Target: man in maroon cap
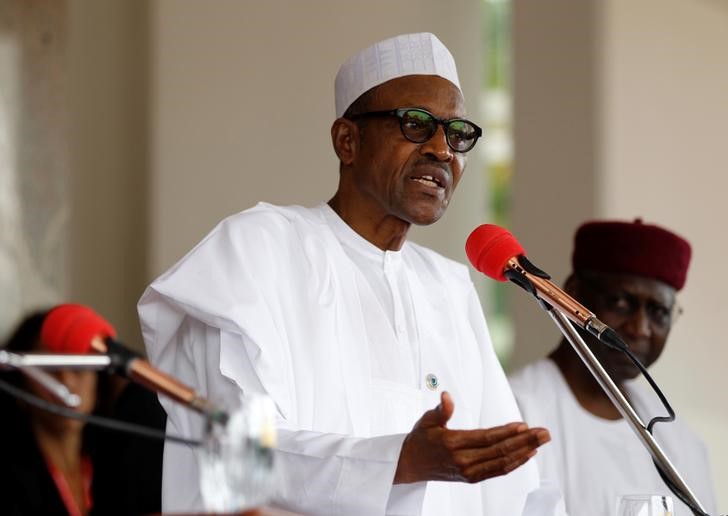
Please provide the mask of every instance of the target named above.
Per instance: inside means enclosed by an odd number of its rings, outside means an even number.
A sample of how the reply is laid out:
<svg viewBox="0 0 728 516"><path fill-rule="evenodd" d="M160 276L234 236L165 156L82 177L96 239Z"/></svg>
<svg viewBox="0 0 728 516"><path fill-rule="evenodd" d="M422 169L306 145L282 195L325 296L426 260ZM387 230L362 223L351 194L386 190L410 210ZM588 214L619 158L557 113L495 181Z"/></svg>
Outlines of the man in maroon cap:
<svg viewBox="0 0 728 516"><path fill-rule="evenodd" d="M619 496L629 494L672 494L659 476L648 453L565 338L548 357L526 367L509 378L525 421L549 428L553 441L536 456L542 478L558 484L564 493L567 511L574 515L613 516ZM576 231L572 261L573 271L566 281L565 291L596 313L598 318L618 332L641 363L648 368L663 352L670 329L679 311L675 294L684 286L691 254L690 244L679 236L658 226L645 224L639 219L632 222L598 221L585 223ZM709 513L714 514L715 505L706 451L698 437L679 421L655 425L654 434L673 463ZM656 397L634 381L640 372L624 353L605 346L592 336L582 331L584 340L645 422L666 412ZM675 515L692 514L686 506L675 499Z"/></svg>

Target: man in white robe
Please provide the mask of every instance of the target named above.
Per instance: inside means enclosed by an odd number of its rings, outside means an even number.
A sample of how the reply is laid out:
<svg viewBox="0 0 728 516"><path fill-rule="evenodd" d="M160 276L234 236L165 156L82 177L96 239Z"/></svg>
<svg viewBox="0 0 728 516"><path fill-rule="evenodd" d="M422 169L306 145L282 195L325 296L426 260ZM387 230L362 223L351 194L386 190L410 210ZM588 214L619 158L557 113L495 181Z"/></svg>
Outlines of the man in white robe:
<svg viewBox="0 0 728 516"><path fill-rule="evenodd" d="M619 496L633 494L658 494L672 496L676 515L688 516L693 514L668 488L660 477L648 452L608 398L566 340L549 356L508 377L526 422L548 427L553 440L536 459L542 477L561 487L568 512L575 515L614 516ZM684 285L690 257L690 245L671 231L638 221L630 222L595 221L581 225L575 236L572 273L566 283L565 291L594 311L597 317L620 333L632 351L645 366L652 365L662 352L676 312L675 294ZM715 514L715 501L706 450L702 442L679 418L673 422L654 425L655 438L709 514ZM653 417L667 414L657 396L636 381L639 371L624 354L606 347L588 334L585 340L645 423Z"/></svg>
<svg viewBox="0 0 728 516"><path fill-rule="evenodd" d="M138 306L149 359L221 406L234 406L240 394L265 393L274 400L277 411L278 444L276 458L281 476L271 503L303 513L341 515L517 515L522 513L528 493L540 487L537 471L530 459L549 438L547 430L525 425L492 349L483 315L466 267L405 240L410 224L432 224L443 214L465 166L465 157L481 131L466 119L453 58L432 34L409 34L385 40L357 54L340 68L336 82L337 118L332 127L332 141L340 162L340 186L330 202L311 208L260 205L224 220L192 251L148 288ZM164 451L163 510L188 510L201 508L198 462L192 450L170 444ZM200 437L204 422L196 415L163 399L170 433ZM546 515L554 502L545 495L541 507Z"/></svg>

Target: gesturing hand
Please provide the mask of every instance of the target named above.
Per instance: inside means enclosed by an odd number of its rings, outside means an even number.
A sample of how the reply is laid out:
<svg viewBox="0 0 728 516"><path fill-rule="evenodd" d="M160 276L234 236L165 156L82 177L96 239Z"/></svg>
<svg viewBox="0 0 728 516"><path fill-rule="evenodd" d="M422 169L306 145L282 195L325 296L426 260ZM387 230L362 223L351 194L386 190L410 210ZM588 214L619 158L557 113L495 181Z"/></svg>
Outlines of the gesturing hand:
<svg viewBox="0 0 728 516"><path fill-rule="evenodd" d="M543 428L529 428L526 423L516 422L488 429L460 430L447 429L446 425L454 411L454 404L448 392L443 392L439 406L424 413L404 441L394 479L394 484L433 480L475 483L485 479L506 474L525 463L536 454L536 449L550 440L549 432Z"/></svg>

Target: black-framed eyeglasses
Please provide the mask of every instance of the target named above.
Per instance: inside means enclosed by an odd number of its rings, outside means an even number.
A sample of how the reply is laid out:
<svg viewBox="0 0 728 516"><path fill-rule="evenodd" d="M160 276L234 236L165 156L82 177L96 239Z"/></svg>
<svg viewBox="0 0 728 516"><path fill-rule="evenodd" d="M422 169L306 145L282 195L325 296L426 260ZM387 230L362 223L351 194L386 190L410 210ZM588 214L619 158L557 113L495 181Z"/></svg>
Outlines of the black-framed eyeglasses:
<svg viewBox="0 0 728 516"><path fill-rule="evenodd" d="M472 149L482 134L482 129L471 121L462 118L442 119L421 108L401 108L392 110L365 112L347 117L352 121L363 118L386 116L396 116L400 121L400 130L405 138L414 143L424 143L431 139L437 131L438 125L443 126L448 146L455 152L464 153Z"/></svg>

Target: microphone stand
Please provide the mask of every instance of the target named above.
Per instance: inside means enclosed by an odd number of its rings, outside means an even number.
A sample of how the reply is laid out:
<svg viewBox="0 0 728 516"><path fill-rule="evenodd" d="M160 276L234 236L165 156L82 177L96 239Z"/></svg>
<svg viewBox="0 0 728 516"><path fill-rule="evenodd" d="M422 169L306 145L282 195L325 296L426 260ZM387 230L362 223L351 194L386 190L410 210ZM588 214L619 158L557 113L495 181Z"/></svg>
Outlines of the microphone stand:
<svg viewBox="0 0 728 516"><path fill-rule="evenodd" d="M105 355L85 354L77 354L27 353L21 354L0 350L0 369L20 369L30 367L34 367L48 369L61 369L65 368L80 369L104 369L111 366L112 362L110 357Z"/></svg>
<svg viewBox="0 0 728 516"><path fill-rule="evenodd" d="M79 355L33 354L20 354L9 352L5 350L0 350L0 369L16 369L35 381L66 406L74 408L80 405L81 399L77 394L73 393L61 382L44 371L43 368L56 369L69 367L81 369L100 369L108 367L110 363L109 357L101 356Z"/></svg>
<svg viewBox="0 0 728 516"><path fill-rule="evenodd" d="M160 393L200 413L209 420L224 426L229 418L228 414L190 388L180 382L173 377L158 370L129 350L110 340L106 343L99 337L94 337L91 348L99 353L81 354L49 354L31 353L19 354L0 350L0 369L17 369L34 378L50 392L68 406L74 407L79 405L78 395L73 394L62 384L39 368L56 369L66 368L77 369L110 369L124 374L132 380L155 392Z"/></svg>
<svg viewBox="0 0 728 516"><path fill-rule="evenodd" d="M574 315L542 298L526 272L537 281L539 278L550 279L548 275L530 263L524 255L508 262L508 267L504 272L505 277L531 294L538 300L539 304L551 317L554 322L618 411L627 422L652 457L661 474L668 487L677 489L692 505L706 515L705 509L678 472L639 416L583 340L568 318ZM613 339L605 339L603 344L620 349L624 346L620 341L617 346ZM618 338L617 334L605 326L596 336L601 339L601 333L612 333ZM575 318L575 323L579 324L584 323L579 318ZM593 333L588 323L585 328ZM587 323L592 319L587 319Z"/></svg>
<svg viewBox="0 0 728 516"><path fill-rule="evenodd" d="M639 416L576 330L564 314L539 298L540 304L548 313L565 338L569 341L573 348L622 416L628 423L664 474L682 493L693 505L705 513L705 509L685 482Z"/></svg>

